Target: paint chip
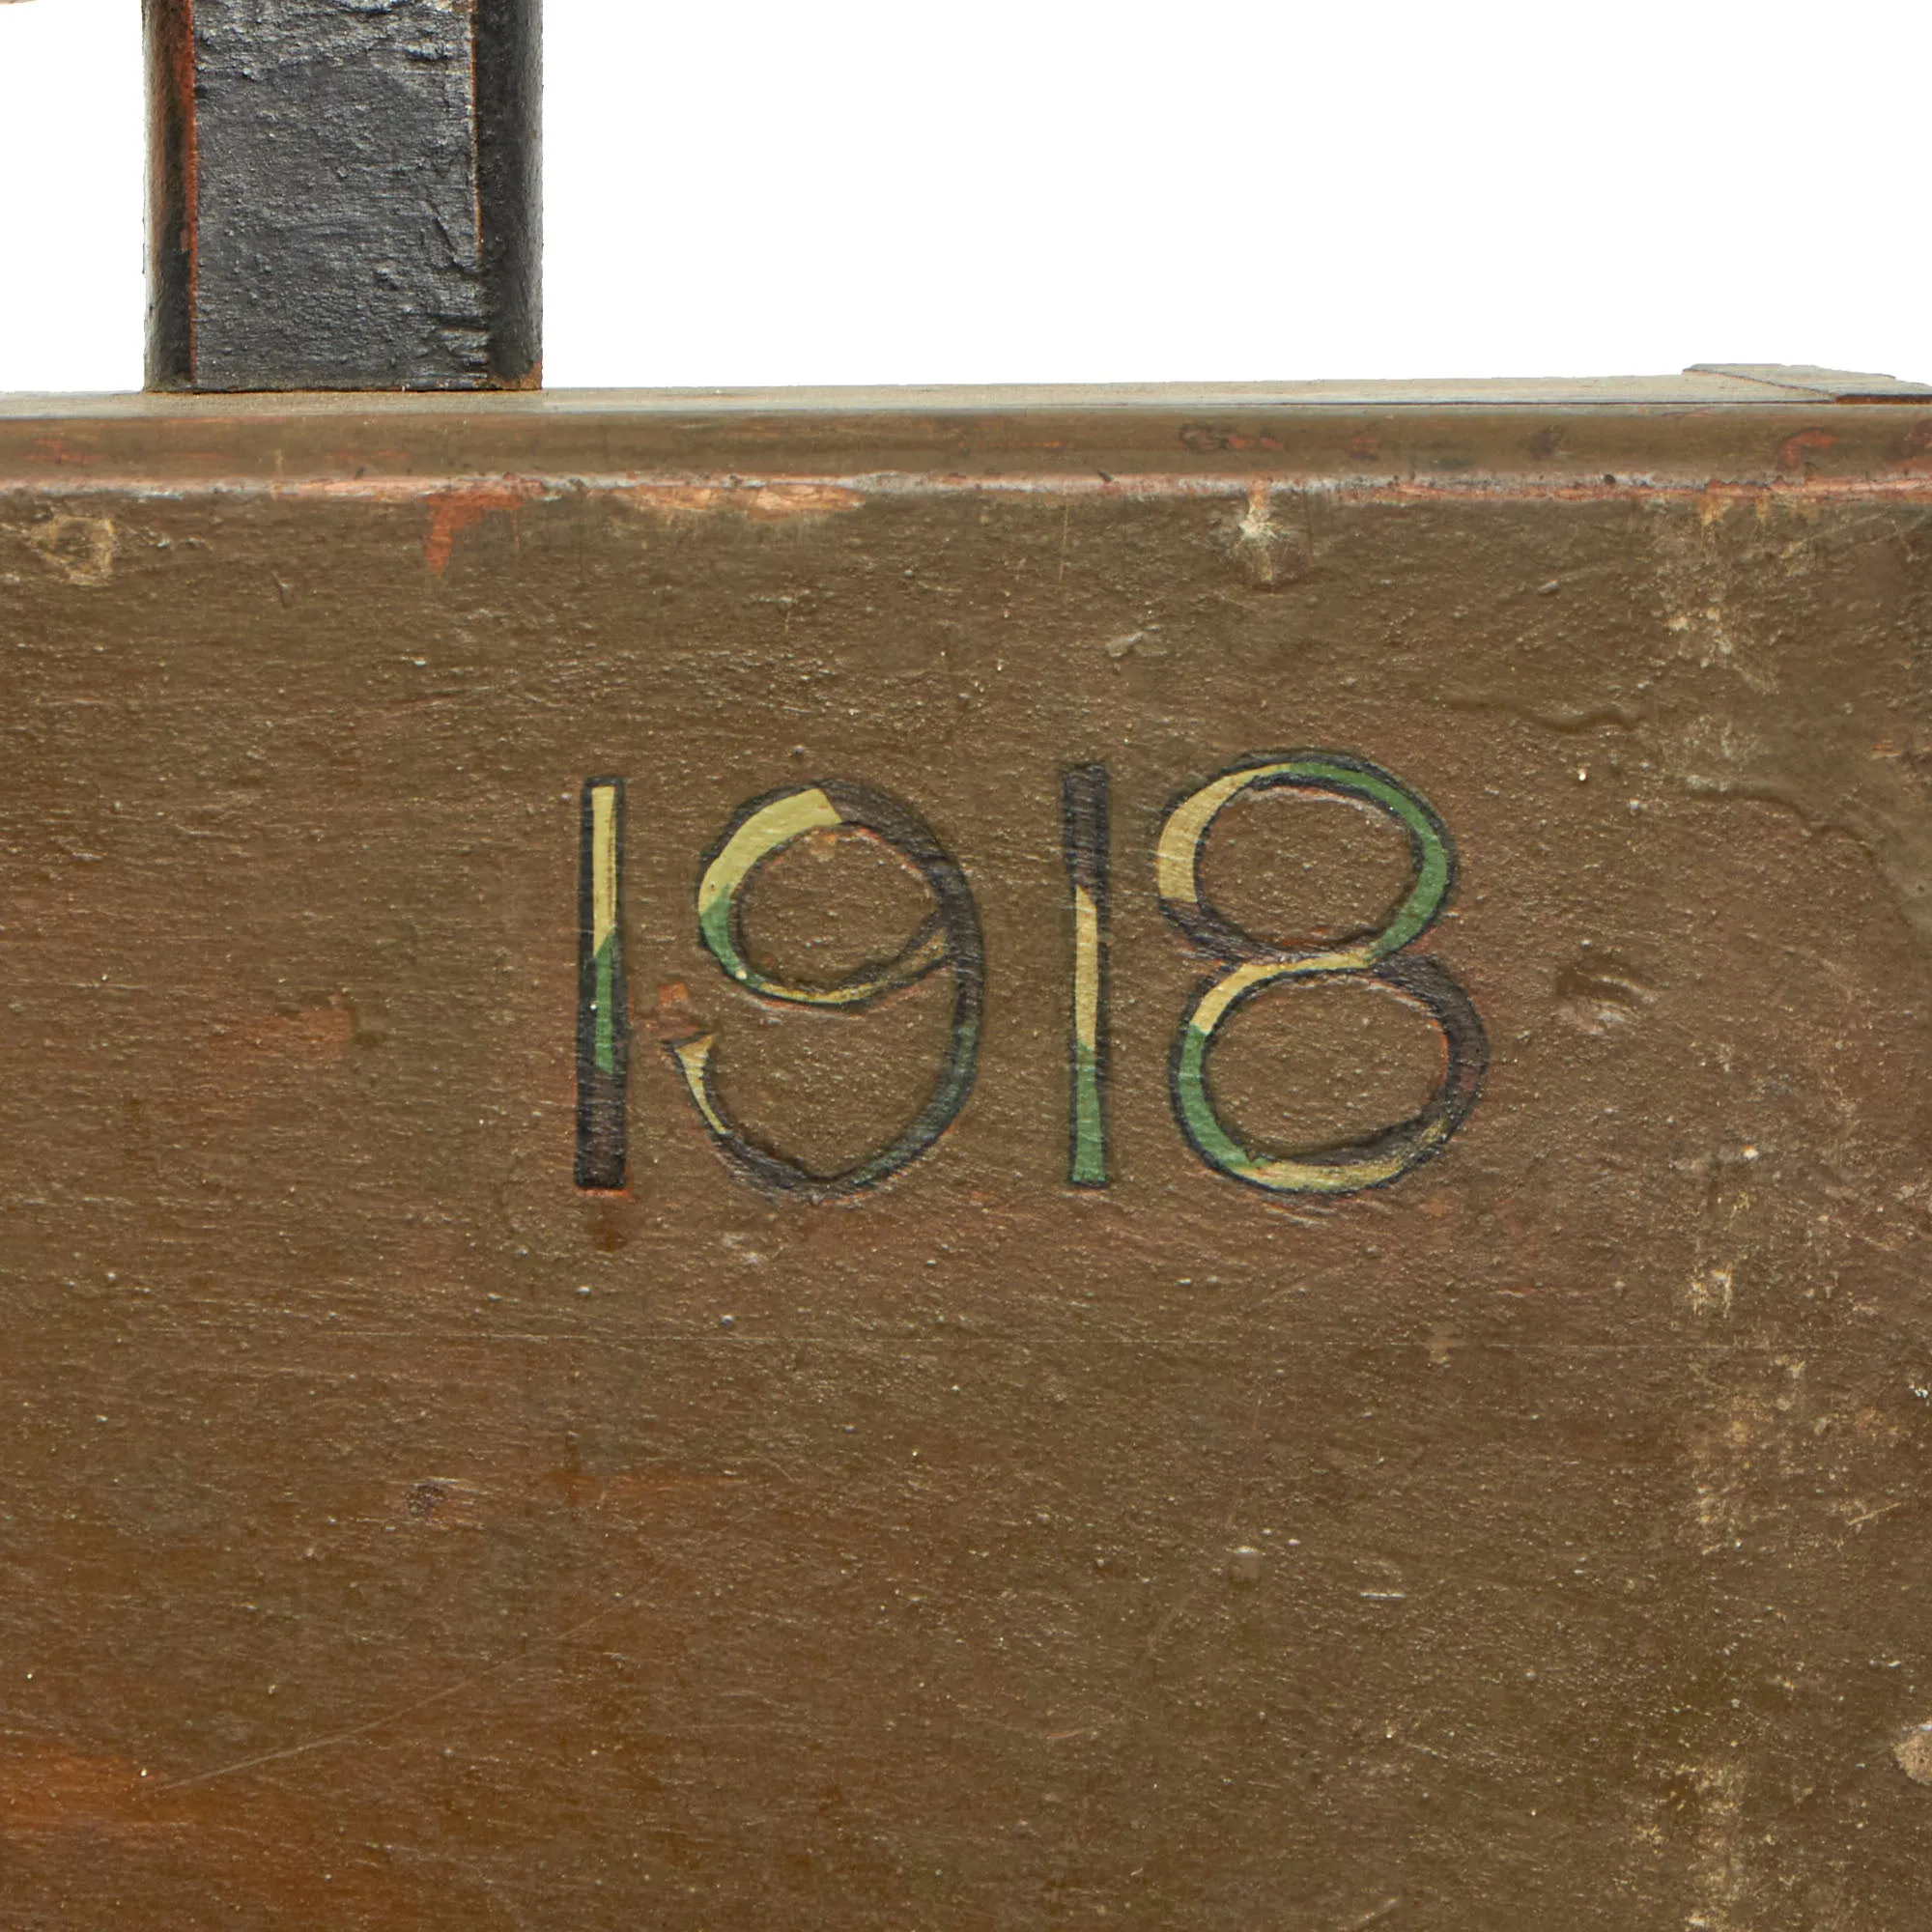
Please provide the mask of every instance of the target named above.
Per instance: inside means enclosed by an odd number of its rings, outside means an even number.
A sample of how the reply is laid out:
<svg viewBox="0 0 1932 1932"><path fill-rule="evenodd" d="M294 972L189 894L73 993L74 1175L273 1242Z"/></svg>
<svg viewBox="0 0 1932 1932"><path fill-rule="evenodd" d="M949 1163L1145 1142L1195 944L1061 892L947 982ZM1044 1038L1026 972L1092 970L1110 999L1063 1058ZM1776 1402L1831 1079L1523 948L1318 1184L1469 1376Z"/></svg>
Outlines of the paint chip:
<svg viewBox="0 0 1932 1932"><path fill-rule="evenodd" d="M98 587L112 581L120 536L111 519L57 514L31 525L12 526L49 570L75 586Z"/></svg>
<svg viewBox="0 0 1932 1932"><path fill-rule="evenodd" d="M1893 1746L1893 1755L1901 1770L1917 1783L1932 1786L1932 1721L1918 1726Z"/></svg>

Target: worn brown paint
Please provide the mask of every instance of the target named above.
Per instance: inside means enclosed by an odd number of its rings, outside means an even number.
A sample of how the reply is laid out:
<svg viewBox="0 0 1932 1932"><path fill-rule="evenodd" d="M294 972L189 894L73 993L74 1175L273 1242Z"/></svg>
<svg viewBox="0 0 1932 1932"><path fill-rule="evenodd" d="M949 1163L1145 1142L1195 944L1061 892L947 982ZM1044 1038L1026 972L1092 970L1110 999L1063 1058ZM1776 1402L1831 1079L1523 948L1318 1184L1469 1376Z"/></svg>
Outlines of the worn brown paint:
<svg viewBox="0 0 1932 1932"><path fill-rule="evenodd" d="M1272 392L0 405L0 970L3 1550L0 1855L8 1926L1151 1926L1900 1928L1924 1917L1932 1333L1924 1310L1932 907L1932 406L1856 403L1720 375L1555 392ZM1369 758L1422 794L1454 833L1461 877L1426 945L1466 986L1491 1041L1484 1096L1439 1157L1390 1186L1341 1200L1269 1199L1208 1171L1176 1134L1165 1081L1173 1028L1208 970L1154 901L1151 844L1170 801L1241 754L1306 745ZM784 1148L829 1162L860 1156L920 1103L947 1020L936 977L856 1017L770 1009L725 981L695 928L701 857L748 799L823 778L905 800L965 867L985 932L987 1025L972 1098L930 1154L858 1199L808 1208L748 1188L721 1164L663 1044L714 1030L730 1105ZM1376 1129L1428 1093L1440 1047L1421 1018L1341 986L1274 992L1236 1022L1215 1076L1228 1120L1283 1147ZM1384 819L1273 796L1232 810L1207 858L1207 889L1256 932L1339 934L1381 916L1407 861ZM624 777L633 1140L625 1193L573 1186L582 783ZM1065 773L1104 764L1112 787L1110 1185L1067 1185ZM884 849L830 838L790 847L756 883L746 937L765 965L820 981L895 952L926 901Z"/></svg>

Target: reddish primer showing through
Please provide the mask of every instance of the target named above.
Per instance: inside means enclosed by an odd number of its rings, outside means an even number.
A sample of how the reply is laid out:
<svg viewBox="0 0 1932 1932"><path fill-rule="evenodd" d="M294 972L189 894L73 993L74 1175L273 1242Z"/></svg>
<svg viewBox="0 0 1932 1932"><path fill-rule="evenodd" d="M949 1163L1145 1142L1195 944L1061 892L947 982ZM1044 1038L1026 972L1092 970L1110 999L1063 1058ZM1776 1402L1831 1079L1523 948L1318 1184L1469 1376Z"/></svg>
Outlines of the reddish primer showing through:
<svg viewBox="0 0 1932 1932"><path fill-rule="evenodd" d="M543 492L543 485L519 478L465 486L429 497L430 524L424 546L425 562L433 575L441 576L447 567L457 537L495 511L514 511Z"/></svg>
<svg viewBox="0 0 1932 1932"><path fill-rule="evenodd" d="M1801 431L1785 440L1780 447L1777 460L1780 469L1793 469L1804 467L1811 453L1822 453L1834 445L1838 439L1833 432L1814 427Z"/></svg>

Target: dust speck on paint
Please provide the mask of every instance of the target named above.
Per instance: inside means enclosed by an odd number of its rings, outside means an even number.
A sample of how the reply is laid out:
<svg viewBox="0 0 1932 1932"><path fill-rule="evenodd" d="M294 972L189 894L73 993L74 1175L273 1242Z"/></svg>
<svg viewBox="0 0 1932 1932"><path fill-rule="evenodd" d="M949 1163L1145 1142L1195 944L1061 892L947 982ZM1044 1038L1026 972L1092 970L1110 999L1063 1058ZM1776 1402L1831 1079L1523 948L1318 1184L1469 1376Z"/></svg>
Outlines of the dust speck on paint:
<svg viewBox="0 0 1932 1932"><path fill-rule="evenodd" d="M1264 1553L1258 1547L1242 1546L1233 1550L1228 1559L1227 1570L1230 1580L1237 1584L1251 1584L1259 1581L1263 1571Z"/></svg>

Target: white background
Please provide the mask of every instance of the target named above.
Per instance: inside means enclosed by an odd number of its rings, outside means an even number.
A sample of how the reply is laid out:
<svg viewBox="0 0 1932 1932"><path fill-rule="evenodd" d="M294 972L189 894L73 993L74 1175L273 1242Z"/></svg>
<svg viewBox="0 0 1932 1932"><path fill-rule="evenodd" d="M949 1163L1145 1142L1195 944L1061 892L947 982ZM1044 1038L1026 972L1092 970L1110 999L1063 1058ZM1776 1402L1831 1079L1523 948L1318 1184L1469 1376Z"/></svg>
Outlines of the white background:
<svg viewBox="0 0 1932 1932"><path fill-rule="evenodd" d="M1932 378L1932 4L1872 0L1797 7L1773 0L1278 1L1135 7L1130 0L548 0L548 376L552 385L1154 380L1656 372L1696 361L1800 361ZM142 107L137 0L31 0L0 6L0 388L130 388L140 384Z"/></svg>

